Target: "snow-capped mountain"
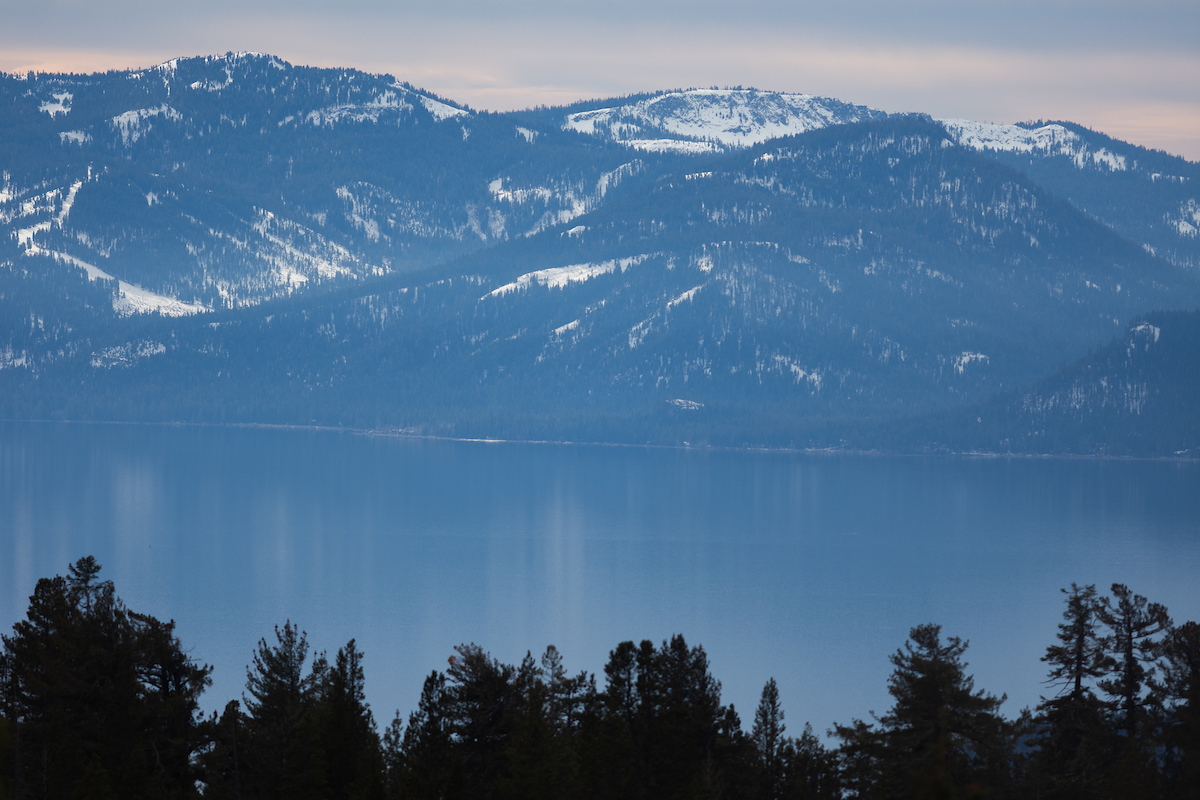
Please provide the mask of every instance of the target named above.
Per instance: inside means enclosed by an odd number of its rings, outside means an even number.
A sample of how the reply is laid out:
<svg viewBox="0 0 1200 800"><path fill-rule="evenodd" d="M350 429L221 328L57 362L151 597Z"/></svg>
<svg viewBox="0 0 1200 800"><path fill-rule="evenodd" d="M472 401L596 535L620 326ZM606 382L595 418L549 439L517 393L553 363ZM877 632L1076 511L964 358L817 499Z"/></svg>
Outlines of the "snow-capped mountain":
<svg viewBox="0 0 1200 800"><path fill-rule="evenodd" d="M1038 182L1065 197L1150 252L1180 266L1200 270L1200 165L1157 151L1138 147L1069 122L998 125L958 120L940 120L954 140L1023 171Z"/></svg>
<svg viewBox="0 0 1200 800"><path fill-rule="evenodd" d="M511 120L481 115L386 76L293 66L271 56L241 53L219 57L176 59L148 70L87 76L57 75L0 76L0 95L7 103L0 130L9 147L0 170L0 259L41 271L69 268L97 280L118 280L112 308L120 314L152 310L174 315L249 304L320 285L328 286L421 267L457 254L566 221L591 208L622 181L643 170L643 160L617 153L565 155L554 136L524 137Z"/></svg>
<svg viewBox="0 0 1200 800"><path fill-rule="evenodd" d="M611 140L641 151L667 151L696 154L752 145L771 139L830 126L883 118L884 112L823 97L743 89L714 89L667 92L626 104L578 111L568 114L563 124L565 128Z"/></svg>
<svg viewBox="0 0 1200 800"><path fill-rule="evenodd" d="M1103 147L1093 150L1083 136L1058 123L1039 125L1009 125L977 122L959 119L938 120L957 143L981 151L1032 154L1047 156L1068 156L1078 168L1090 167L1103 168L1109 171L1123 171L1127 169L1126 158Z"/></svg>
<svg viewBox="0 0 1200 800"><path fill-rule="evenodd" d="M0 314L0 415L320 422L482 436L827 445L872 420L952 409L1037 380L1151 310L1200 304L1200 166L1063 122L996 125L881 112L828 99L739 89L682 91L501 114L478 113L387 76L292 66L268 55L232 54L170 62L149 70L86 76L0 76Z"/></svg>

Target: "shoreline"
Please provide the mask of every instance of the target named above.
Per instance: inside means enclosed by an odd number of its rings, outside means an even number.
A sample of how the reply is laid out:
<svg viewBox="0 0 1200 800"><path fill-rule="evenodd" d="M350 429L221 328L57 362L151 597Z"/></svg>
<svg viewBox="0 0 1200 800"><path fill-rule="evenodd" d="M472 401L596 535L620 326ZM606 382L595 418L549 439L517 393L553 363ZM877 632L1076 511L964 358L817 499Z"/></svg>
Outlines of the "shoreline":
<svg viewBox="0 0 1200 800"><path fill-rule="evenodd" d="M423 433L401 429L372 429L310 424L264 423L103 420L24 419L4 418L0 423L132 426L157 427L279 430L334 432L366 437L486 444L599 447L793 455L858 456L892 458L936 458L1125 461L1142 461L1188 463L1200 462L1200 455L1143 456L1107 454L990 452L986 451L948 451L917 453L897 451L842 448L804 448L700 445L558 440L550 439L511 439L449 436Z"/></svg>

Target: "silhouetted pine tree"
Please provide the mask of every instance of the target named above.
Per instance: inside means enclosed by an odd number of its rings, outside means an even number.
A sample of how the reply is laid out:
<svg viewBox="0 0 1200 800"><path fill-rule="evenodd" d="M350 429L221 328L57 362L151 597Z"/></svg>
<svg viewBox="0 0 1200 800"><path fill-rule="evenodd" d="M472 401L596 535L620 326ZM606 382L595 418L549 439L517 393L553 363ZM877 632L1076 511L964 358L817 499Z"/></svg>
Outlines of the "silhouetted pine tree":
<svg viewBox="0 0 1200 800"><path fill-rule="evenodd" d="M1036 749L1028 779L1032 791L1046 798L1080 799L1098 796L1114 744L1106 713L1108 707L1093 692L1094 683L1111 669L1111 661L1100 635L1100 602L1094 585L1080 586L1072 584L1069 591L1065 589L1066 605L1057 635L1058 644L1049 646L1042 660L1051 666L1047 682L1060 690L1057 694L1039 704L1034 737Z"/></svg>
<svg viewBox="0 0 1200 800"><path fill-rule="evenodd" d="M1177 627L1166 639L1163 646L1163 687L1168 705L1166 740L1166 758L1169 787L1168 796L1180 800L1197 800L1200 796L1200 624L1188 622Z"/></svg>
<svg viewBox="0 0 1200 800"><path fill-rule="evenodd" d="M319 737L318 716L328 679L328 665L323 655L317 655L309 668L307 635L289 622L275 629L275 645L260 639L247 672L246 699L248 741L242 751L242 796L251 799L278 799L322 798L326 795L325 770Z"/></svg>
<svg viewBox="0 0 1200 800"><path fill-rule="evenodd" d="M326 766L325 787L328 797L340 800L379 800L383 794L382 771L382 758L379 739L372 714L366 700L362 654L357 648L355 640L351 639L336 655L333 666L328 675L328 684L320 713L320 734L322 755Z"/></svg>
<svg viewBox="0 0 1200 800"><path fill-rule="evenodd" d="M116 595L112 582L99 580L100 566L90 555L70 565L68 576L38 580L25 620L15 623L12 635L3 637L3 654L0 660L2 707L14 741L11 769L14 793L23 798L116 797L186 798L196 796L197 772L193 757L202 745L197 700L209 682L209 669L188 657L174 634L174 624L128 610Z"/></svg>
<svg viewBox="0 0 1200 800"><path fill-rule="evenodd" d="M920 798L948 798L1006 791L1012 779L1012 745L1010 725L998 714L1003 699L974 688L974 679L965 673L966 664L961 658L968 644L955 636L942 641L940 625L928 624L912 628L908 642L889 658L895 668L889 680L889 692L895 701L891 711L878 719L878 727L857 721L851 726L836 726L836 733L843 741L847 788L857 797Z"/></svg>
<svg viewBox="0 0 1200 800"><path fill-rule="evenodd" d="M760 773L760 797L773 799L781 797L783 785L784 752L787 741L784 736L785 729L784 715L775 678L770 678L763 689L750 737L755 749Z"/></svg>
<svg viewBox="0 0 1200 800"><path fill-rule="evenodd" d="M425 679L417 710L410 714L407 726L398 740L399 720L394 721L388 732L389 797L410 800L433 800L466 797L461 760L454 738L451 698L447 689L445 675L435 671Z"/></svg>
<svg viewBox="0 0 1200 800"><path fill-rule="evenodd" d="M1166 608L1132 592L1124 584L1112 584L1112 597L1103 599L1098 615L1109 631L1105 639L1109 669L1107 676L1099 681L1099 688L1108 696L1114 707L1113 725L1120 738L1116 762L1105 778L1106 791L1109 797L1155 797L1160 792L1158 761L1154 751L1158 747L1157 735L1161 720L1161 698L1153 682L1155 664L1161 653L1162 638L1171 627L1171 621Z"/></svg>
<svg viewBox="0 0 1200 800"><path fill-rule="evenodd" d="M814 733L810 724L806 724L800 737L786 739L782 749L782 787L780 796L786 800L837 800L842 797L841 784L838 774L836 756L825 747Z"/></svg>

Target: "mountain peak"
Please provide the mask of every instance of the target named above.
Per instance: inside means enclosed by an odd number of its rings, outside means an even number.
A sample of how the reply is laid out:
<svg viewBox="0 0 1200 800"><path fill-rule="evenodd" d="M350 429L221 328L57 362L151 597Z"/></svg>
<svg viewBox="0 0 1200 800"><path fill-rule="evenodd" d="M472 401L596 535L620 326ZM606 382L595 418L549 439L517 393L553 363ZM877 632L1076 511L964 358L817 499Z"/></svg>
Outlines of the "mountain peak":
<svg viewBox="0 0 1200 800"><path fill-rule="evenodd" d="M829 126L882 118L886 112L825 97L738 88L721 89L711 88L665 92L637 102L576 112L567 116L563 127L603 138L642 150L670 150L682 152L701 152L747 147L772 138L796 134Z"/></svg>

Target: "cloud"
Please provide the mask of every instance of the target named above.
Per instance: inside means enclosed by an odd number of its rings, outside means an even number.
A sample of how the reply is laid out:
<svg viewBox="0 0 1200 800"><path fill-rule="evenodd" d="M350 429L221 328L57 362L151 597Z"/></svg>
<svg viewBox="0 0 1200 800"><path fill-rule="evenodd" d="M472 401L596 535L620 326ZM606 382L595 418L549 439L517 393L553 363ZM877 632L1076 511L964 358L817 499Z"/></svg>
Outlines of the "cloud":
<svg viewBox="0 0 1200 800"><path fill-rule="evenodd" d="M594 2L530 0L447 0L441 4L357 0L337 7L313 0L214 0L205 4L52 0L33 4L3 1L6 28L0 34L0 70L90 70L145 66L176 56L242 50L269 52L301 65L346 66L391 74L479 108L500 110L660 88L736 84L828 95L889 110L1000 121L1040 118L1071 119L1141 143L1200 159L1200 49L1195 44L1200 25L1200 4L1191 0L998 2L845 0L839 3L757 0L741 3L665 0Z"/></svg>

